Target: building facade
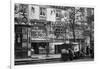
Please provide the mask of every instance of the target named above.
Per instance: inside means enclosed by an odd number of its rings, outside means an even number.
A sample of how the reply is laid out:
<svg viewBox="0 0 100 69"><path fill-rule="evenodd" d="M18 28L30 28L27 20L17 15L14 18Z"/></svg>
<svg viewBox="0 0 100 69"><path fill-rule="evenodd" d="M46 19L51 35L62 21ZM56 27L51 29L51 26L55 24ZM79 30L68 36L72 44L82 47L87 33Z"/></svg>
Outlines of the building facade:
<svg viewBox="0 0 100 69"><path fill-rule="evenodd" d="M15 16L14 20L15 26L14 25L15 29L15 58L27 58L35 54L56 54L60 53L60 49L61 47L60 45L67 41L72 41L73 37L73 33L70 27L70 13L71 9L68 7L51 6L38 5L30 4L15 4L15 14L14 12ZM81 30L74 30L77 32L74 34L77 34L76 38L79 39L83 39L79 37L83 37L82 34ZM30 54L31 49L33 49L34 53L32 54ZM80 12L78 16L78 14L74 17L78 17L81 13ZM79 19L77 22L78 25L79 21ZM84 16L83 19L85 18Z"/></svg>

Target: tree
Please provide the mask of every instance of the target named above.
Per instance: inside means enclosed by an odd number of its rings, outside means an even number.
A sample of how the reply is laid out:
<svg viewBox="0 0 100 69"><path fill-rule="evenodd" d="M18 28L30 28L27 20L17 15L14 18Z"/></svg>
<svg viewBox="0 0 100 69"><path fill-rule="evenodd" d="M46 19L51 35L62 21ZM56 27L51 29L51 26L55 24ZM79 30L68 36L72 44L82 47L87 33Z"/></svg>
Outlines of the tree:
<svg viewBox="0 0 100 69"><path fill-rule="evenodd" d="M70 20L70 25L69 25L73 33L73 38L75 43L76 41L76 37L75 30L78 26L79 27L76 23L75 21L75 17L78 12L84 13L83 12L83 10L85 9L81 8L76 9L76 7L71 7L70 10L69 14ZM81 19L81 16L80 17Z"/></svg>
<svg viewBox="0 0 100 69"><path fill-rule="evenodd" d="M90 39L90 46L92 47L94 43L93 44L94 38L94 9L92 8L87 8L88 15L87 16L87 28L89 29L85 29L83 34L84 36L88 36Z"/></svg>

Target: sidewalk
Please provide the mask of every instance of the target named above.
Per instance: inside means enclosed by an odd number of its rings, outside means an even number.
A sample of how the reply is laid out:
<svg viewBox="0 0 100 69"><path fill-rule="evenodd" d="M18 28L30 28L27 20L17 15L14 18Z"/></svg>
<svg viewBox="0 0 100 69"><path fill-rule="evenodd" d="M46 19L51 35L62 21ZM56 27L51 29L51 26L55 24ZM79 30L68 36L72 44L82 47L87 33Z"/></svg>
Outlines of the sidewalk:
<svg viewBox="0 0 100 69"><path fill-rule="evenodd" d="M65 61L63 61L59 58L61 58L61 55L59 54L51 54L53 55L49 54L48 58L46 55L33 55L32 58L19 59L15 59L15 65L21 65L32 64L45 63L52 63L59 62L63 62ZM89 57L90 56L86 56L81 58L80 58L72 60L72 61L69 60L65 62L75 62L86 61L91 61L95 60Z"/></svg>
<svg viewBox="0 0 100 69"><path fill-rule="evenodd" d="M59 54L49 54L48 57L44 54L39 55L41 54L37 55L32 55L32 58L27 58L19 59L15 59L15 61L20 61L33 60L42 60L49 59L53 59L60 58L62 56Z"/></svg>

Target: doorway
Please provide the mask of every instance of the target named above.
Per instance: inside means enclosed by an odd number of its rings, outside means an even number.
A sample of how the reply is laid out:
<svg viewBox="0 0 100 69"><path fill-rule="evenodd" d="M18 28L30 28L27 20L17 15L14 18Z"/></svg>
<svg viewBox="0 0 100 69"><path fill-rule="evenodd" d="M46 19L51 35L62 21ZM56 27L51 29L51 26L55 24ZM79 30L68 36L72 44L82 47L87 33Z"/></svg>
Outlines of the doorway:
<svg viewBox="0 0 100 69"><path fill-rule="evenodd" d="M32 42L31 47L33 50L34 48L34 54L46 54L46 47L48 44L48 42Z"/></svg>
<svg viewBox="0 0 100 69"><path fill-rule="evenodd" d="M31 46L32 49L34 49L34 54L39 54L39 52L38 43L32 43Z"/></svg>

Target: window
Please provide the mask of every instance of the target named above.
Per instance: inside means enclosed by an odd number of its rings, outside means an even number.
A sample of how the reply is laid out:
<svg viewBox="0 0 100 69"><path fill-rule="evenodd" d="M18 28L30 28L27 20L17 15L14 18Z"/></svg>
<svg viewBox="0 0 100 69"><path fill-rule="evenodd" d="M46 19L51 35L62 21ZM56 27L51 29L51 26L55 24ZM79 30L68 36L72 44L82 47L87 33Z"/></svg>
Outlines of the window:
<svg viewBox="0 0 100 69"><path fill-rule="evenodd" d="M51 15L55 14L55 10L51 10L51 14L50 12Z"/></svg>
<svg viewBox="0 0 100 69"><path fill-rule="evenodd" d="M24 4L20 4L19 7L19 11L23 13L27 13L28 7L28 5Z"/></svg>
<svg viewBox="0 0 100 69"><path fill-rule="evenodd" d="M42 8L41 6L40 11L40 15L45 16L46 16L46 8Z"/></svg>
<svg viewBox="0 0 100 69"><path fill-rule="evenodd" d="M19 9L19 5L15 4L15 9L14 7L15 13L16 14L18 14Z"/></svg>
<svg viewBox="0 0 100 69"><path fill-rule="evenodd" d="M27 42L23 42L22 45L23 48L26 48L27 46Z"/></svg>
<svg viewBox="0 0 100 69"><path fill-rule="evenodd" d="M27 34L28 32L26 27L23 27L22 30L22 36L23 34L22 38L25 40L27 40Z"/></svg>
<svg viewBox="0 0 100 69"><path fill-rule="evenodd" d="M56 13L56 17L60 17L60 11L57 10Z"/></svg>
<svg viewBox="0 0 100 69"><path fill-rule="evenodd" d="M31 12L34 13L35 13L35 11L34 7L31 7Z"/></svg>

